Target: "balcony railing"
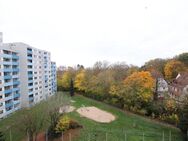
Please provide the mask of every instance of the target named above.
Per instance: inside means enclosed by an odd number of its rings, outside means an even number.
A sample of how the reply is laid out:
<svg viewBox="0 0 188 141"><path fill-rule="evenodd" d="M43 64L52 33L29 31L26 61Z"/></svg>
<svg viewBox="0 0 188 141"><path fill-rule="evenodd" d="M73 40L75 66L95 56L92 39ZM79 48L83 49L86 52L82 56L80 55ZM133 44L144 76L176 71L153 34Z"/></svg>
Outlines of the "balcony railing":
<svg viewBox="0 0 188 141"><path fill-rule="evenodd" d="M11 82L6 82L5 81L4 86L10 86L14 84Z"/></svg>
<svg viewBox="0 0 188 141"><path fill-rule="evenodd" d="M5 108L8 108L13 106L13 102L9 102L11 103L5 103Z"/></svg>
<svg viewBox="0 0 188 141"><path fill-rule="evenodd" d="M15 55L12 55L12 58L15 59L19 59L19 56Z"/></svg>
<svg viewBox="0 0 188 141"><path fill-rule="evenodd" d="M3 54L2 57L6 58L10 58L8 59L12 58L12 54Z"/></svg>
<svg viewBox="0 0 188 141"><path fill-rule="evenodd" d="M32 78L33 76L33 74L28 74L28 78Z"/></svg>
<svg viewBox="0 0 188 141"><path fill-rule="evenodd" d="M7 89L9 90L4 90L4 94L8 94L12 92L12 89Z"/></svg>
<svg viewBox="0 0 188 141"><path fill-rule="evenodd" d="M28 54L32 54L32 50L27 50L27 52Z"/></svg>
<svg viewBox="0 0 188 141"><path fill-rule="evenodd" d="M12 72L12 69L10 69L4 68L3 71L6 72Z"/></svg>
<svg viewBox="0 0 188 141"><path fill-rule="evenodd" d="M19 91L21 89L19 88L14 88L13 87L12 92Z"/></svg>
<svg viewBox="0 0 188 141"><path fill-rule="evenodd" d="M14 93L14 98L17 98L21 96L19 95L21 94L17 93L15 95Z"/></svg>
<svg viewBox="0 0 188 141"><path fill-rule="evenodd" d="M12 68L13 72L19 72L19 68L13 68L13 70Z"/></svg>
<svg viewBox="0 0 188 141"><path fill-rule="evenodd" d="M32 60L33 58L31 56L27 56L27 59Z"/></svg>
<svg viewBox="0 0 188 141"><path fill-rule="evenodd" d="M12 76L10 75L6 75L5 74L4 79L12 79Z"/></svg>
<svg viewBox="0 0 188 141"><path fill-rule="evenodd" d="M19 85L20 83L20 81L13 81L13 85Z"/></svg>
<svg viewBox="0 0 188 141"><path fill-rule="evenodd" d="M14 102L14 106L15 105L20 103L20 100L15 100Z"/></svg>
<svg viewBox="0 0 188 141"><path fill-rule="evenodd" d="M12 65L19 65L19 62L12 62Z"/></svg>
<svg viewBox="0 0 188 141"><path fill-rule="evenodd" d="M3 61L3 65L12 65L12 61Z"/></svg>

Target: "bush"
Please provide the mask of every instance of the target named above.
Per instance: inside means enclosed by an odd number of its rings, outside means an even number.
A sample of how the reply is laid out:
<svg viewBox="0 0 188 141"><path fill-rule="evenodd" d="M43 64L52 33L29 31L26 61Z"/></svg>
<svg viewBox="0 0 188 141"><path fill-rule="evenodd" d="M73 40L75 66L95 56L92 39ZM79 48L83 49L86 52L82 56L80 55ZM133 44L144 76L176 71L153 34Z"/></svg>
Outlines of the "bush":
<svg viewBox="0 0 188 141"><path fill-rule="evenodd" d="M69 129L70 118L69 120L68 116L64 116L62 117L61 117L57 124L55 128L56 133L60 133L65 131Z"/></svg>
<svg viewBox="0 0 188 141"><path fill-rule="evenodd" d="M69 125L69 129L71 129L82 128L83 126L79 124L75 121L74 120L70 120Z"/></svg>
<svg viewBox="0 0 188 141"><path fill-rule="evenodd" d="M169 115L162 115L161 114L160 119L168 123L177 125L177 124L179 121L178 115L176 114L173 114Z"/></svg>

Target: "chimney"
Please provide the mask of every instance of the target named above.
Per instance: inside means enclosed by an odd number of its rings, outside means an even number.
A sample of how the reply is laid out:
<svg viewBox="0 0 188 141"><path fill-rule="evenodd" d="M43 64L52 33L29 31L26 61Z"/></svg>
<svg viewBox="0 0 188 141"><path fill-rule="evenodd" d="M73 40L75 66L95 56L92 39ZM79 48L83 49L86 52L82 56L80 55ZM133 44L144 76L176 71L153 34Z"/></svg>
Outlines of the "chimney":
<svg viewBox="0 0 188 141"><path fill-rule="evenodd" d="M2 45L3 41L3 34L4 33L0 32L0 45Z"/></svg>

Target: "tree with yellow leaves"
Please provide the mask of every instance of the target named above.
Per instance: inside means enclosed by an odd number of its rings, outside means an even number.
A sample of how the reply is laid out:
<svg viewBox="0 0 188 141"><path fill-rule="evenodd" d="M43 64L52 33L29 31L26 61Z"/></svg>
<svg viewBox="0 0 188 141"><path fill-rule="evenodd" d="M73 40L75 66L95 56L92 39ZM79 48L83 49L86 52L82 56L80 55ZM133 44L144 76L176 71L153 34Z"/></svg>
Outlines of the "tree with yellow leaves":
<svg viewBox="0 0 188 141"><path fill-rule="evenodd" d="M141 71L143 72L136 72L129 76L124 80L124 87L125 85L124 93L122 93L122 95L128 108L133 107L137 107L135 108L140 109L147 105L147 103L151 102L153 98L153 93L154 83L155 85L154 80L151 75L150 72L146 71Z"/></svg>
<svg viewBox="0 0 188 141"><path fill-rule="evenodd" d="M75 87L80 91L85 91L87 87L86 87L88 82L86 80L86 74L85 76L86 72L83 68L82 70L80 70L79 74L78 72L75 78Z"/></svg>
<svg viewBox="0 0 188 141"><path fill-rule="evenodd" d="M176 60L172 60L168 62L167 61L167 65L166 63L164 70L165 74L165 78L168 80L171 80L175 78L178 74L179 73L185 71L186 69L185 65L181 62Z"/></svg>

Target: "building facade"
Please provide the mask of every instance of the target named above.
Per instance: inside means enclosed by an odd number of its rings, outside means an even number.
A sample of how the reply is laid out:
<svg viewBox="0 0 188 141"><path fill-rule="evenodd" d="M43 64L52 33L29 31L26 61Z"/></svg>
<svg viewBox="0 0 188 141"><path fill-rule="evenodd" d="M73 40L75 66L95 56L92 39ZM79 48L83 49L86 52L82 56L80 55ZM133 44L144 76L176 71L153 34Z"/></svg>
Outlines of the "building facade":
<svg viewBox="0 0 188 141"><path fill-rule="evenodd" d="M23 107L28 107L32 106L41 101L46 99L51 96L55 94L57 89L56 78L56 66L54 62L51 62L51 55L49 52L35 48L23 43L0 43L0 54L1 60L0 64L1 70L1 84L0 91L1 89L0 100L0 114L0 118L4 117L13 112Z"/></svg>
<svg viewBox="0 0 188 141"><path fill-rule="evenodd" d="M9 47L0 46L0 118L2 118L15 111L21 108L21 104L20 85L20 80L19 65L19 61L20 61L18 52L17 52L13 49Z"/></svg>

